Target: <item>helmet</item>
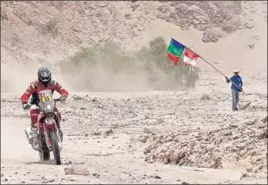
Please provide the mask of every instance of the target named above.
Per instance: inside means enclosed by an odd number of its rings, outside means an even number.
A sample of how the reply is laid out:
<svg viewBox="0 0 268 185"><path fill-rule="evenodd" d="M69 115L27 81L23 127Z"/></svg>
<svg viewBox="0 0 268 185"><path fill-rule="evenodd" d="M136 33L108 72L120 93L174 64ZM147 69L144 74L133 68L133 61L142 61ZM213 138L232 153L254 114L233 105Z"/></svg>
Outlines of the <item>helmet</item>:
<svg viewBox="0 0 268 185"><path fill-rule="evenodd" d="M51 73L49 69L45 67L40 67L38 70L37 74L39 82L44 83L42 84L47 85L51 80Z"/></svg>

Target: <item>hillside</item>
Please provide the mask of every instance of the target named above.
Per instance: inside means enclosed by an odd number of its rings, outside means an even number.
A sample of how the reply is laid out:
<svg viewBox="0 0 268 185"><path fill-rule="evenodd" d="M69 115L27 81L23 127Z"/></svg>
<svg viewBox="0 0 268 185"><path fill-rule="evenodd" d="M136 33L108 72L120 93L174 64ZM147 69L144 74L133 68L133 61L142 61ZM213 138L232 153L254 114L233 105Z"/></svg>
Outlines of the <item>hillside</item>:
<svg viewBox="0 0 268 185"><path fill-rule="evenodd" d="M54 64L75 53L79 48L88 46L92 43L99 43L108 41L119 42L121 46L127 50L133 50L147 44L149 40L156 36L163 36L168 43L171 36L194 48L200 54L211 62L222 62L227 64L218 66L224 70L231 70L238 67L251 72L252 68L252 60L254 60L254 68L258 70L266 71L267 67L266 62L267 35L266 2L245 2L237 1L215 2L211 1L201 2L184 1L176 2L144 2L134 1L130 2L102 1L71 2L49 1L17 1L1 1L1 55L2 75L6 76L5 69L15 65L20 65L20 71L27 66L27 71L33 69L34 72L39 64ZM201 67L205 62L200 62Z"/></svg>

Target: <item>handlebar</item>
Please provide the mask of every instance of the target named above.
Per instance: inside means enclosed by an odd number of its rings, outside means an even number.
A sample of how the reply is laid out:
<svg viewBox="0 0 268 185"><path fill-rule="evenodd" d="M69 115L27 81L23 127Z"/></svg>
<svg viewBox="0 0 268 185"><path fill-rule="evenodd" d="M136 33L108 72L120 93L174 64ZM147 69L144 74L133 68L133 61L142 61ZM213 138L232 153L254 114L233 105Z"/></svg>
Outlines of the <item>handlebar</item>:
<svg viewBox="0 0 268 185"><path fill-rule="evenodd" d="M59 98L55 98L54 101L57 102L61 101L61 99Z"/></svg>
<svg viewBox="0 0 268 185"><path fill-rule="evenodd" d="M25 110L30 109L31 105L32 104L27 103L23 105L23 109ZM60 98L55 98L54 101L55 103L63 100Z"/></svg>

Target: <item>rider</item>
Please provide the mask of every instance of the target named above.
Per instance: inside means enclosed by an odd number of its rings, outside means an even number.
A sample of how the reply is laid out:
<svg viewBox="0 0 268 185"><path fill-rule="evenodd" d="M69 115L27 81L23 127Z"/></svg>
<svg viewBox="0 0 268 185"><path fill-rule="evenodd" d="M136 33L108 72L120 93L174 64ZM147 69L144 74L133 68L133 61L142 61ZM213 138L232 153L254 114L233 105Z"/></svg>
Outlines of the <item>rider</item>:
<svg viewBox="0 0 268 185"><path fill-rule="evenodd" d="M62 87L59 83L51 79L51 73L49 69L45 67L40 67L37 72L38 80L34 81L30 85L21 97L21 101L23 106L23 109L27 109L30 108L31 123L29 129L28 127L25 131L28 137L29 141L30 142L31 142L32 136L32 130L37 127L38 116L40 112L38 105L39 101L39 97L38 94L40 91L47 90L51 90L53 95L54 90L61 94L60 101L65 101L69 94L68 91L63 88ZM56 106L54 111L56 115L58 124L60 127L61 115ZM29 104L28 105L28 100L31 95L31 99Z"/></svg>

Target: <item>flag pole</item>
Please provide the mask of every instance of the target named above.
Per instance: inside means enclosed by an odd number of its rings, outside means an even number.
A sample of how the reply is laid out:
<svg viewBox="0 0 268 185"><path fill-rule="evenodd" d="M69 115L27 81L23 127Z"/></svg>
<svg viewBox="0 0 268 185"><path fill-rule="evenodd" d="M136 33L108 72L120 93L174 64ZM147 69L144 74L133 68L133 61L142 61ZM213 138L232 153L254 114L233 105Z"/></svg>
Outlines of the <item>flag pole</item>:
<svg viewBox="0 0 268 185"><path fill-rule="evenodd" d="M200 58L205 62L212 67L221 74L225 77L227 76L224 74L214 66L202 57L200 55L199 58Z"/></svg>
<svg viewBox="0 0 268 185"><path fill-rule="evenodd" d="M205 62L212 67L222 75L226 78L228 77L224 74L218 69L206 60L198 54L199 58L200 58ZM188 49L193 52L195 53L197 52L195 52L183 43L181 41L180 43L182 44ZM239 88L238 85L233 82L234 85L238 88ZM173 39L172 36L171 39ZM242 91L243 93L245 92L243 91Z"/></svg>
<svg viewBox="0 0 268 185"><path fill-rule="evenodd" d="M227 78L226 75L225 75L219 70L214 66L208 62L208 61L203 58L204 57L199 56L199 58L200 58L212 67L225 77ZM240 89L236 83L232 82L238 89ZM244 91L241 92L246 93ZM189 49L187 46L186 47ZM191 48L190 50L192 51ZM193 52L195 53L194 50Z"/></svg>

